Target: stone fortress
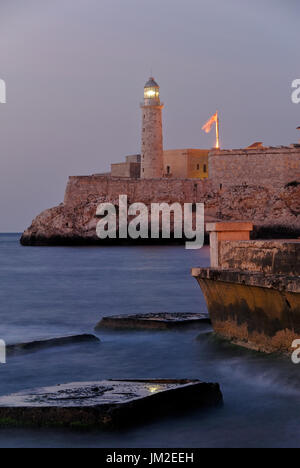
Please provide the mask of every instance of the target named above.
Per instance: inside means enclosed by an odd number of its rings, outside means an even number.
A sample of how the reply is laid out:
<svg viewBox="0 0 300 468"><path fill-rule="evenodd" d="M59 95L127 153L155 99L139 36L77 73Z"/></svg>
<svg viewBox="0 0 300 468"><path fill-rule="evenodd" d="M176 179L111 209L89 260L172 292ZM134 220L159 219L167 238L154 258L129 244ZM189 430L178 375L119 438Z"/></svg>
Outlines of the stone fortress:
<svg viewBox="0 0 300 468"><path fill-rule="evenodd" d="M205 203L206 221L252 221L256 227L254 235L278 237L300 237L300 144L277 147L266 147L258 143L247 148L230 150L182 149L164 151L163 146L162 105L160 98L160 88L152 77L144 87L144 101L141 106L142 114L142 143L141 154L128 156L124 163L112 164L111 173L86 176L73 176L69 178L63 203L40 214L23 234L21 241L22 245L65 244L99 244L100 240L96 237L96 210L99 203L108 202L117 204L120 194L127 194L129 203L140 202L149 205L154 202Z"/></svg>

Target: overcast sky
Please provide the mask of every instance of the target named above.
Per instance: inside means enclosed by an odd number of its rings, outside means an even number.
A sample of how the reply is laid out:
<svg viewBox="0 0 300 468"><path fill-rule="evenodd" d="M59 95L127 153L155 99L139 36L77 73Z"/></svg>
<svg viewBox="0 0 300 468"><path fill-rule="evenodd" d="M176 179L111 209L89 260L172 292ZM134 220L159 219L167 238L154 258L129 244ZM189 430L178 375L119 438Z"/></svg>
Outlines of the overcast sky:
<svg viewBox="0 0 300 468"><path fill-rule="evenodd" d="M300 138L295 129L300 123L300 106L291 103L291 82L300 77L299 58L300 30L299 26L300 0L0 0L0 77L7 83L7 104L0 104L0 231L23 231L39 212L62 201L68 176L108 171L111 162L122 161L125 155L140 152L141 113L139 104L142 99L144 84L152 72L161 87L161 97L165 104L164 117L164 149L192 147L208 148L214 145L214 134L207 135L201 131L202 124L218 109L221 117L221 142L223 147L244 147L258 140L270 145L290 144Z"/></svg>

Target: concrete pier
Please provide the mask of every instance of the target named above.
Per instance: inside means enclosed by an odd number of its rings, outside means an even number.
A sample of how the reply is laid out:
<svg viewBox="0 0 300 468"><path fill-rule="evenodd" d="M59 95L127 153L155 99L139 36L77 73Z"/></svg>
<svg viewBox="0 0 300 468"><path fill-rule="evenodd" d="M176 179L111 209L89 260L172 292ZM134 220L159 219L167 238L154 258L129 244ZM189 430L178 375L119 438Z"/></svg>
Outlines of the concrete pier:
<svg viewBox="0 0 300 468"><path fill-rule="evenodd" d="M211 268L218 268L220 262L219 259L220 250L222 241L245 240L250 240L250 232L253 231L253 223L237 222L217 222L215 223L210 223L206 224L206 230L210 236L210 248Z"/></svg>
<svg viewBox="0 0 300 468"><path fill-rule="evenodd" d="M246 240L217 240L212 245L212 260L213 266L209 268L192 268L192 275L198 281L206 300L214 331L221 336L239 345L268 353L277 352L288 354L293 353L292 342L300 337L300 240L272 240L268 241ZM236 225L236 231L241 233L240 226ZM233 223L229 223L231 232L234 228Z"/></svg>

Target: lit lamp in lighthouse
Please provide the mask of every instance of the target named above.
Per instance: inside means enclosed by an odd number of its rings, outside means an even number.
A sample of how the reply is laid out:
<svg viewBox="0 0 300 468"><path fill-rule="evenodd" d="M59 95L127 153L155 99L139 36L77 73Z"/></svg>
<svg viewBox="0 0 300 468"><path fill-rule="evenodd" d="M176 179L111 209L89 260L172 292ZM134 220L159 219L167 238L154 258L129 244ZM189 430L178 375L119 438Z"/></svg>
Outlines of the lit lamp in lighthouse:
<svg viewBox="0 0 300 468"><path fill-rule="evenodd" d="M154 78L151 77L144 87L144 105L149 106L153 105L155 106L160 105L160 89L159 85L155 82Z"/></svg>

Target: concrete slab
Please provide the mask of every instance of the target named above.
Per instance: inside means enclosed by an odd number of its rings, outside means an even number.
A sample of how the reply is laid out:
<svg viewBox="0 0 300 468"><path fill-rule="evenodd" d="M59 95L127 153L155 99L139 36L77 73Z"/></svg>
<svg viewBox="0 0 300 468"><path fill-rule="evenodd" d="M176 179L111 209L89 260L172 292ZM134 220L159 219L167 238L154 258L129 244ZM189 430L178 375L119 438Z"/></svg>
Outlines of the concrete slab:
<svg viewBox="0 0 300 468"><path fill-rule="evenodd" d="M222 403L222 395L219 385L215 383L205 383L198 380L155 380L108 380L93 382L70 383L51 387L25 391L0 398L0 428L5 426L12 427L72 427L77 428L100 427L117 427L127 425L172 412L185 409L215 406Z"/></svg>
<svg viewBox="0 0 300 468"><path fill-rule="evenodd" d="M139 329L167 329L185 327L194 327L203 324L211 324L210 319L208 315L203 313L151 313L149 314L124 315L104 317L96 326L94 330L98 330L102 328L116 328Z"/></svg>
<svg viewBox="0 0 300 468"><path fill-rule="evenodd" d="M89 342L100 342L99 338L94 335L90 334L82 334L78 335L71 335L39 339L29 342L7 345L7 356L13 355L33 352L44 349L49 348Z"/></svg>

